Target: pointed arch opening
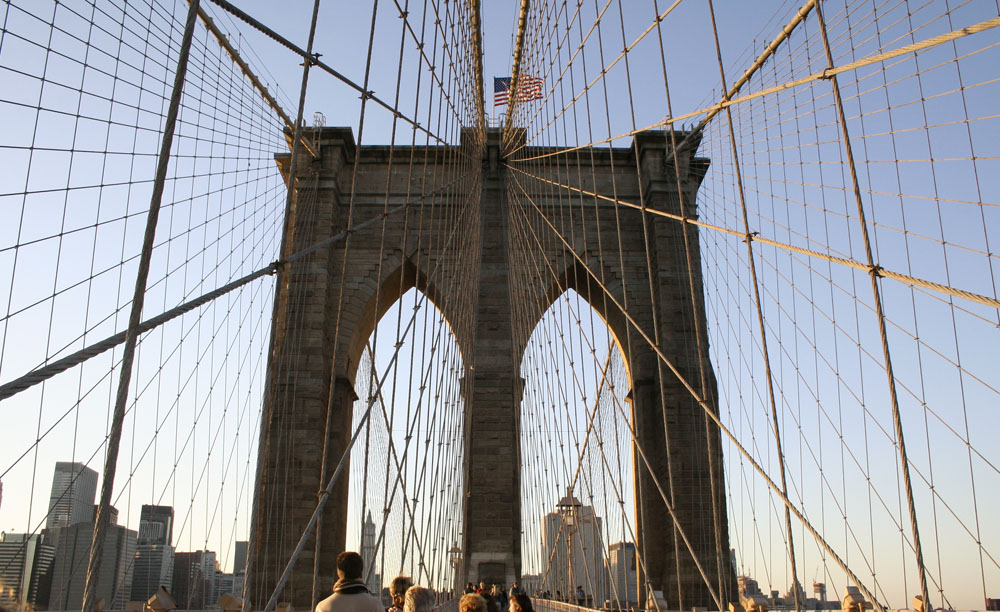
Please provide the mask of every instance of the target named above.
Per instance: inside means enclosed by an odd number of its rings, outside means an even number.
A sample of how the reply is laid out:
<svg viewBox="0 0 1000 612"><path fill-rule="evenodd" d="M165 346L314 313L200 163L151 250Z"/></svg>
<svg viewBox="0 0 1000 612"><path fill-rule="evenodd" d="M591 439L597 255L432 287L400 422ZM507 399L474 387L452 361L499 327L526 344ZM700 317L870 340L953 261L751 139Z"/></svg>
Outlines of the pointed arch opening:
<svg viewBox="0 0 1000 612"><path fill-rule="evenodd" d="M570 288L554 296L526 341L519 369L525 385L520 412L520 442L522 537L522 578L527 589L552 599L561 599L591 607L637 605L635 482L629 398L631 379L623 343L605 316L586 298L597 293L584 281L581 291Z"/></svg>
<svg viewBox="0 0 1000 612"><path fill-rule="evenodd" d="M347 354L346 375L356 386L360 384L357 374L359 366L364 360L368 342L381 336L385 338L395 334L397 326L401 326L399 332L404 335L405 327L414 313L425 305L430 307L455 336L455 331L445 312L454 308L447 296L442 294L434 283L430 282L425 272L407 258L402 258L393 271L383 277L377 290L373 288L354 325L354 331L350 336ZM390 334L377 334L377 326L393 324ZM463 348L459 342L457 349L462 352ZM401 305L410 310L404 311L400 310Z"/></svg>
<svg viewBox="0 0 1000 612"><path fill-rule="evenodd" d="M416 583L435 588L450 588L452 578L445 544L458 540L461 529L461 501L464 449L463 402L460 383L465 366L459 342L448 320L415 270L405 266L389 277L380 292L387 297L373 299L370 311L373 318L369 333L362 338L351 376L358 399L354 402L353 425L362 427L351 453L346 546L362 554L369 591L385 598L391 579L400 574L410 575Z"/></svg>

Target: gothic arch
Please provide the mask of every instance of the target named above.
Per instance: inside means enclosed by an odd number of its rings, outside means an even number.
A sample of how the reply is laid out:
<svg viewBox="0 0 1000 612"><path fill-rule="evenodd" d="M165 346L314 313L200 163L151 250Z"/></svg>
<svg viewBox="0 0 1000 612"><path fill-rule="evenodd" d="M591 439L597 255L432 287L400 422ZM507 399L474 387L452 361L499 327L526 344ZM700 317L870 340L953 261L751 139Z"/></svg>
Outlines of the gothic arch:
<svg viewBox="0 0 1000 612"><path fill-rule="evenodd" d="M536 311L537 315L528 327L533 333L551 307L566 293L572 290L581 296L585 301L601 318L610 331L613 341L622 355L630 381L632 368L627 343L629 323L619 307L615 304L615 300L621 303L621 294L616 295L613 288L608 287L607 292L582 263L574 259L557 278L551 279L541 294L541 300ZM522 361L527 342L531 334L524 341L524 345L515 345L518 365ZM592 271L599 267L601 262L593 262Z"/></svg>
<svg viewBox="0 0 1000 612"><path fill-rule="evenodd" d="M410 289L415 289L424 294L429 305L438 310L456 339L463 363L467 363L465 349L452 319L445 310L447 306L447 296L440 291L435 283L429 281L426 274L416 266L410 258L402 257L398 264L393 261L391 266L383 265L383 270L388 270L376 289L355 296L355 300L361 301L363 305L360 309L360 313L354 321L346 354L347 358L343 371L345 377L354 385L357 369L363 355L367 342L387 311L403 297Z"/></svg>

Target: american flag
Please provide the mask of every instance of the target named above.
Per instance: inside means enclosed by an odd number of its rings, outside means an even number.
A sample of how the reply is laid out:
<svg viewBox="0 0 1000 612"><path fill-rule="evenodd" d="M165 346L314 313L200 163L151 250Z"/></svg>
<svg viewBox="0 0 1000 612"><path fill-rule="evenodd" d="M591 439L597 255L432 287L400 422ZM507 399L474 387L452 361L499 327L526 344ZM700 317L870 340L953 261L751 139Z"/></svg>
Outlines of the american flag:
<svg viewBox="0 0 1000 612"><path fill-rule="evenodd" d="M516 100L520 102L534 100L542 98L542 87L545 79L523 75L519 79L517 89ZM509 102L511 82L511 77L494 77L494 106L505 105Z"/></svg>

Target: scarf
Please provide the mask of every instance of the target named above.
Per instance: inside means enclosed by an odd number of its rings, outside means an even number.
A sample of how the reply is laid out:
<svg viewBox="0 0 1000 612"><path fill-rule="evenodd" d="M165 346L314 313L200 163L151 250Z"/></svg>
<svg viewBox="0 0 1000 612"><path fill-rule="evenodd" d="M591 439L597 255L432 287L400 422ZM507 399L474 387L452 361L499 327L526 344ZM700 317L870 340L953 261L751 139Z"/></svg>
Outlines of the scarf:
<svg viewBox="0 0 1000 612"><path fill-rule="evenodd" d="M359 579L345 579L339 579L335 584L333 590L334 593L346 594L369 593L367 587L363 581Z"/></svg>

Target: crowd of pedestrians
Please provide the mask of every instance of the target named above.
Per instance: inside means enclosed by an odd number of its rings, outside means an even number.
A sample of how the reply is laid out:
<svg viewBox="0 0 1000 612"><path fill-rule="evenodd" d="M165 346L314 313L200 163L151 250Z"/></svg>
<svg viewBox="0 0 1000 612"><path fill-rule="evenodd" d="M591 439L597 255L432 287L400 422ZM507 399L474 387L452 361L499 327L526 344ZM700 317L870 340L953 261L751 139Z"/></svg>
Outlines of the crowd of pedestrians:
<svg viewBox="0 0 1000 612"><path fill-rule="evenodd" d="M534 612L530 598L522 591L517 583L513 583L509 591L505 590L503 586L493 585L487 587L485 583L480 582L478 588L471 582L466 585L465 593L459 602L459 612L504 612L505 608L511 612Z"/></svg>
<svg viewBox="0 0 1000 612"><path fill-rule="evenodd" d="M414 584L408 576L399 576L392 581L389 590L393 605L385 609L380 599L370 592L363 580L364 561L357 552L344 552L337 556L337 571L338 579L333 588L333 593L316 605L315 612L431 612L437 603L437 594L430 589Z"/></svg>
<svg viewBox="0 0 1000 612"><path fill-rule="evenodd" d="M386 608L378 597L370 592L363 580L364 561L357 552L344 552L337 556L337 579L332 594L317 604L314 612L431 612L438 602L437 592L415 584L408 576L398 576L390 582L389 593L392 600L390 607ZM478 587L469 582L458 605L460 612L534 612L530 599L515 582L508 591L501 585L487 585L481 582Z"/></svg>

